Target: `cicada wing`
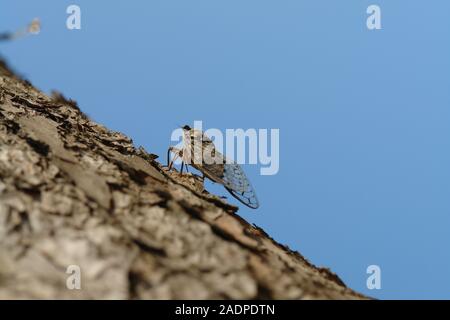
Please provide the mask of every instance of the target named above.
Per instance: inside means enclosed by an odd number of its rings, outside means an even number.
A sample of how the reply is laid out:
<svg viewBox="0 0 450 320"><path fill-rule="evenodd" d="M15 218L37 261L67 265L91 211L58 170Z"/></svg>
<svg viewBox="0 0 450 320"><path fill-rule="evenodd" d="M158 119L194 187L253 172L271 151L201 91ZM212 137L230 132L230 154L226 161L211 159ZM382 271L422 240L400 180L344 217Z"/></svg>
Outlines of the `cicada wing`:
<svg viewBox="0 0 450 320"><path fill-rule="evenodd" d="M209 164L205 163L198 169L204 173L207 177L216 182L221 184L238 200L249 207L255 209L259 207L259 202L257 198L256 193L253 187L244 172L241 166L229 160L227 160L222 155L224 163L217 163Z"/></svg>
<svg viewBox="0 0 450 320"><path fill-rule="evenodd" d="M255 190L246 176L242 168L239 164L233 163L226 163L224 167L224 179L226 189L238 200L249 207L255 209L259 207L259 202L257 198Z"/></svg>
<svg viewBox="0 0 450 320"><path fill-rule="evenodd" d="M201 143L195 143L189 145L194 161L193 166L214 182L221 184L238 200L251 208L259 208L259 203L255 191L249 181L240 165L227 158L216 149L213 143L206 135L202 135L202 139Z"/></svg>

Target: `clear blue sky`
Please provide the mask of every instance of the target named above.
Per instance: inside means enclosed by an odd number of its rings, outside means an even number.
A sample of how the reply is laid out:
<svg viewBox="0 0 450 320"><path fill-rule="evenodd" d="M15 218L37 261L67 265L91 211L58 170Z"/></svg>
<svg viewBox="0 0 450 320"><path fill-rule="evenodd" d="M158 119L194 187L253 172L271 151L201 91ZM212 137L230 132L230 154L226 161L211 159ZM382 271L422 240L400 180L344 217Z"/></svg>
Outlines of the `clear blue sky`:
<svg viewBox="0 0 450 320"><path fill-rule="evenodd" d="M330 267L352 288L377 298L450 298L450 122L450 36L449 1L386 1L255 0L241 1L180 0L136 1L42 1L7 0L1 6L0 30L15 30L35 17L41 17L43 27L40 35L0 46L0 51L14 68L46 92L56 89L77 100L81 108L96 121L131 136L136 144L164 157L175 125L203 120L206 127L224 128L280 128L280 173L275 176L259 176L259 167L245 167L262 203L259 210L241 209L240 214L263 228L277 240L299 251L315 264ZM77 3L82 8L82 31L66 30L66 6ZM369 31L366 27L366 8L371 4L381 5L383 30ZM382 272L382 290L366 289L366 267L373 264L380 265Z"/></svg>

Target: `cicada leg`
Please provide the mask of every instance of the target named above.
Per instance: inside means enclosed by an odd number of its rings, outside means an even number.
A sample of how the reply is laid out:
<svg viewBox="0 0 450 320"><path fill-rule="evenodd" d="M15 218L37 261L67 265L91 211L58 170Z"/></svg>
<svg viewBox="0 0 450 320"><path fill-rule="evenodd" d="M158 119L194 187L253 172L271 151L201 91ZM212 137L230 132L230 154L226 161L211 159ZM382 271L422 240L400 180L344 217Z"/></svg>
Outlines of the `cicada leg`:
<svg viewBox="0 0 450 320"><path fill-rule="evenodd" d="M180 168L180 173L183 173L184 166L185 164L183 160L183 155L183 151L174 147L169 147L167 154L167 162L168 162L167 166L169 171L171 170L175 161L179 158L181 158L182 159L181 170ZM175 154L173 158L174 159L170 159L170 154L171 152ZM187 169L187 163L186 165L186 171Z"/></svg>

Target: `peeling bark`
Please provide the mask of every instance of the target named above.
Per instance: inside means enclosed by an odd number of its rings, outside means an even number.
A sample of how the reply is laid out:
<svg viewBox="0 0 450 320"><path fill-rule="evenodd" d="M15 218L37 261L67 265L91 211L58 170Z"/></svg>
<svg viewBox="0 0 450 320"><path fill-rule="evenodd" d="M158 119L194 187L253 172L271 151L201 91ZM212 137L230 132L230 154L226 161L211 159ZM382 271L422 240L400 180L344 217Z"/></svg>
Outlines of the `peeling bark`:
<svg viewBox="0 0 450 320"><path fill-rule="evenodd" d="M135 147L129 138L120 133L111 131L87 118L75 103L56 93L49 97L18 77L1 62L0 69L0 299L257 299L361 299L366 298L348 288L336 275L327 269L315 267L299 254L274 241L261 229L248 223L236 214L237 208L203 190L203 185L192 176L166 171L156 160L157 156ZM69 265L78 265L81 269L81 290L69 290L66 286L66 270Z"/></svg>

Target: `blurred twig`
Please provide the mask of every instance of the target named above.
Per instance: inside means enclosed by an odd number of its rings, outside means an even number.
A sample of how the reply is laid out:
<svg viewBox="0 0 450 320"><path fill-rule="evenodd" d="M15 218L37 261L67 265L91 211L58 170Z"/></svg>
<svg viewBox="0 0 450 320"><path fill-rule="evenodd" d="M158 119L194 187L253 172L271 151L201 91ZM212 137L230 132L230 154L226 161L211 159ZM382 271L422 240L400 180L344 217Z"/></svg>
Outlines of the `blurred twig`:
<svg viewBox="0 0 450 320"><path fill-rule="evenodd" d="M38 18L36 18L32 20L32 21L29 25L16 31L17 32L6 32L0 33L0 41L6 41L13 40L32 34L34 35L39 34L41 28L40 21Z"/></svg>

